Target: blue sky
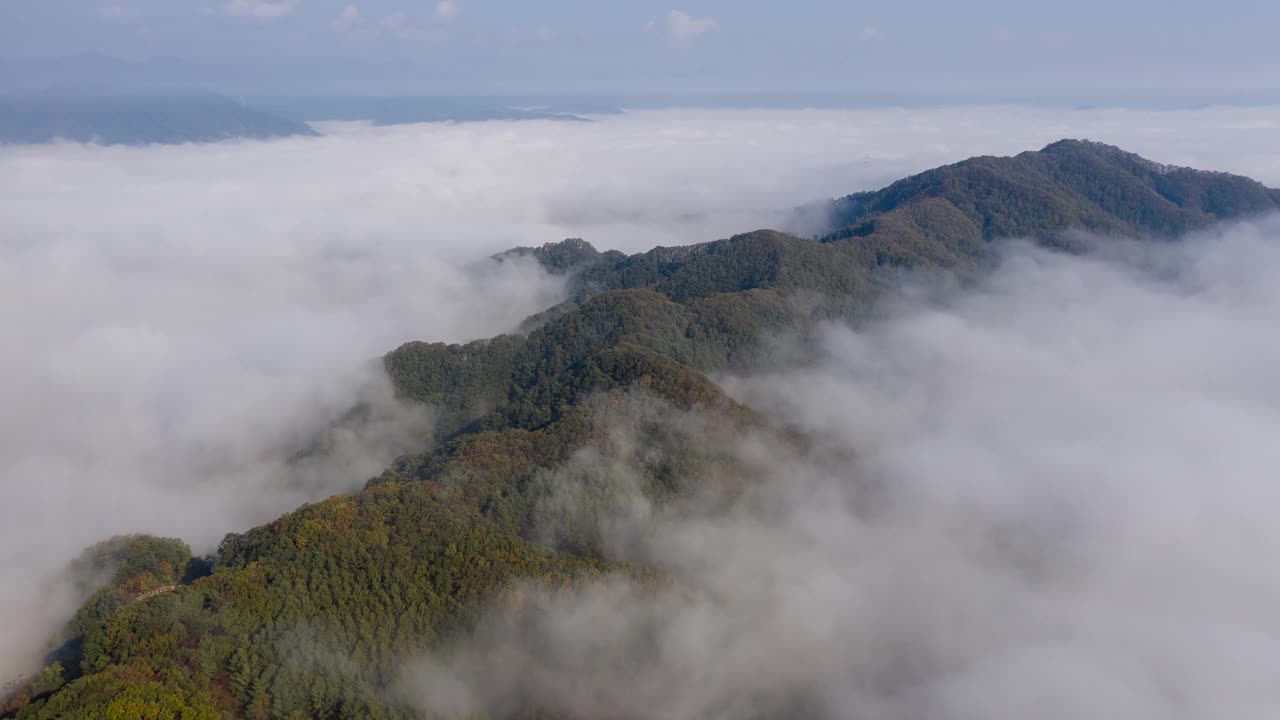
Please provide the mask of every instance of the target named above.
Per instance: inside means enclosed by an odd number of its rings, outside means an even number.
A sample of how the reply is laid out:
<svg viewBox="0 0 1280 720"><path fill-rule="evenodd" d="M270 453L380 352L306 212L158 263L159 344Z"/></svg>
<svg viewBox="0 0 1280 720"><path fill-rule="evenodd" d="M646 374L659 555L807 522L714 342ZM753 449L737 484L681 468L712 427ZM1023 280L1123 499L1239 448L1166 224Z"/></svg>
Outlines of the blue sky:
<svg viewBox="0 0 1280 720"><path fill-rule="evenodd" d="M1271 39L1280 22L1280 1L1226 0L1216 3L1181 0L1076 0L1067 3L1026 0L900 0L893 2L714 0L649 1L551 0L0 0L0 56L19 60L95 51L133 59L169 56L196 62L238 66L320 86L358 83L389 63L401 68L417 90L551 90L843 90L901 88L932 90L1207 90L1232 92L1277 89L1271 69L1280 65L1280 46Z"/></svg>

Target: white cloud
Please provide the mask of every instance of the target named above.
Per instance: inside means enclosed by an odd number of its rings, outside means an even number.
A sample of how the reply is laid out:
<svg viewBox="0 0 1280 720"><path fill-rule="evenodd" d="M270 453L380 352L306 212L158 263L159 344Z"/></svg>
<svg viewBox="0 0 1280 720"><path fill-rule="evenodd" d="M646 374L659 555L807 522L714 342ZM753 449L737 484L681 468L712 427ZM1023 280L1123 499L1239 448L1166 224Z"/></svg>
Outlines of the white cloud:
<svg viewBox="0 0 1280 720"><path fill-rule="evenodd" d="M540 25L529 27L514 27L504 30L503 35L507 41L514 44L527 43L550 43L555 41L559 36L555 29L546 25Z"/></svg>
<svg viewBox="0 0 1280 720"><path fill-rule="evenodd" d="M126 22L136 20L140 18L141 14L139 10L131 6L120 4L115 4L99 8L98 13L99 18L106 21L119 22Z"/></svg>
<svg viewBox="0 0 1280 720"><path fill-rule="evenodd" d="M434 12L434 17L439 20L444 21L451 21L461 14L462 10L462 6L452 0L442 0L435 5Z"/></svg>
<svg viewBox="0 0 1280 720"><path fill-rule="evenodd" d="M547 507L561 509L590 486L589 514L616 488L618 513L598 524L612 557L656 563L672 580L673 592L615 584L579 592L528 590L522 600L535 612L498 614L479 624L476 638L416 670L406 688L431 714L502 716L534 708L575 717L733 718L806 716L844 720L986 720L1112 718L1143 720L1270 717L1280 704L1274 671L1280 661L1280 571L1269 561L1279 553L1280 381L1280 338L1269 332L1280 309L1280 217L1221 228L1184 242L1083 259L1015 245L990 276L962 291L921 303L900 302L858 329L828 328L815 361L727 383L736 393L787 427L804 429L818 451L808 453L763 432L726 437L722 422L656 415L665 432L691 434L702 453L740 457L745 489L731 507L693 502L667 513L627 490L634 481L634 411L611 424L617 450L579 455L559 477L563 489Z"/></svg>
<svg viewBox="0 0 1280 720"><path fill-rule="evenodd" d="M221 8L225 14L237 17L244 17L268 20L280 18L293 15L301 4L301 0L230 0Z"/></svg>
<svg viewBox="0 0 1280 720"><path fill-rule="evenodd" d="M338 33L352 33L360 30L367 25L367 21L357 6L351 5L347 5L341 12L337 18L331 23L331 27Z"/></svg>
<svg viewBox="0 0 1280 720"><path fill-rule="evenodd" d="M444 166L422 174L374 149L380 146L423 159L410 136L360 137L130 149L71 145L6 149L0 166L19 177L35 196L42 187L104 219L102 226L56 220L46 204L0 230L0 302L9 303L24 295L45 305L41 316L0 308L0 343L26 349L0 358L0 390L9 409L0 420L0 505L24 508L25 520L7 519L0 531L0 564L9 579L0 590L0 611L24 623L0 622L0 677L7 680L67 606L41 589L58 567L90 540L132 530L182 536L207 552L224 532L266 521L291 506L357 488L401 452L422 446L422 418L399 412L366 369L368 363L410 338L461 341L510 330L532 309L557 301L560 283L528 268L472 268L490 252L518 243L560 239L521 234L494 224L482 232L439 232L453 202ZM376 432L343 436L332 463L298 469L285 463L288 447L297 448L362 397L383 408ZM400 178L401 189L354 179L369 162ZM415 207L430 176L438 218L428 223ZM75 285L75 292L53 292L60 283Z"/></svg>
<svg viewBox="0 0 1280 720"><path fill-rule="evenodd" d="M38 590L50 571L85 545L114 533L139 531L181 536L207 551L223 534L271 518L303 501L359 485L379 462L378 453L353 453L339 472L302 482L263 457L265 444L288 440L352 398L360 364L410 339L461 341L500 332L557 297L557 285L535 274L489 275L467 271L471 262L499 249L576 237L630 251L702 241L782 222L789 208L809 200L877 187L902 176L971 155L1016 153L1067 136L1101 139L1166 162L1245 173L1280 187L1280 108L1220 108L1176 112L1104 110L1081 112L1003 107L852 111L672 111L631 113L587 123L474 123L381 127L332 125L326 138L143 148L79 146L10 147L0 154L0 176L10 181L0 207L0 346L20 351L0 353L0 508L18 508L0 526L0 678L45 639L49 624L65 620Z"/></svg>
<svg viewBox="0 0 1280 720"><path fill-rule="evenodd" d="M708 18L695 19L685 12L673 10L669 14L667 20L667 38L672 45L683 47L691 46L701 37L717 28L718 24L715 20Z"/></svg>
<svg viewBox="0 0 1280 720"><path fill-rule="evenodd" d="M386 30L403 41L407 42L438 43L446 42L449 36L446 31L436 27L432 27L403 12L396 12L385 16L380 21L380 25Z"/></svg>

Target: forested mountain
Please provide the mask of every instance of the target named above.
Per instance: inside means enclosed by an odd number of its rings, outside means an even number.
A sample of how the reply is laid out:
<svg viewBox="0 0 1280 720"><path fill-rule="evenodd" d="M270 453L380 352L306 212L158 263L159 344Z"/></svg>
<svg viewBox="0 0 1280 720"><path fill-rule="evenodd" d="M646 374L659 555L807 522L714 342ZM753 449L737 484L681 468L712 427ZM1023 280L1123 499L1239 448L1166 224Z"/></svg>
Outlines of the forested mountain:
<svg viewBox="0 0 1280 720"><path fill-rule="evenodd" d="M0 94L0 144L38 144L59 140L100 143L106 145L133 145L211 142L236 138L262 139L317 134L309 125L256 109L226 97L207 93L178 92L48 91L28 93Z"/></svg>
<svg viewBox="0 0 1280 720"><path fill-rule="evenodd" d="M947 252L941 246L963 238L969 245L1002 237L1032 236L1048 240L1060 239L1065 230L1078 229L1137 237L1160 236L1170 237L1218 220L1272 210L1280 200L1280 195L1250 178L1159 164L1111 146L1089 141L1063 140L1036 151L1009 157L980 157L906 178L878 191L853 194L836 201L832 207L834 233L826 239L857 237L878 233L931 248L933 252Z"/></svg>
<svg viewBox="0 0 1280 720"><path fill-rule="evenodd" d="M799 343L813 321L836 317L857 320L902 271L967 270L981 266L995 239L1022 235L1071 250L1071 230L1084 229L1137 238L1170 237L1217 220L1276 210L1280 195L1247 178L1161 166L1103 145L1066 140L1014 158L976 158L843 199L834 206L843 228L817 241L765 230L685 248L659 248L633 256L598 251L583 240L512 250L494 261L525 255L571 278L571 299L528 320L522 332L460 345L410 342L385 355L385 368L402 399L439 408L440 423L420 452L399 458L360 492L303 507L259 528L227 535L212 558L195 558L179 540L117 538L87 551L80 566L102 568L84 606L52 643L47 666L13 693L0 713L14 718L414 718L395 686L404 662L468 630L492 607L518 618L526 611L521 586L571 593L608 577L625 580L653 593L687 592L658 569L601 541L599 519L623 511L622 474L653 507L697 506L708 513L752 484L755 468L725 449L724 438L747 433L769 437L774 448L803 448L811 439L728 397L710 376L717 371L750 369L770 362L780 333ZM568 486L577 502L558 500Z"/></svg>

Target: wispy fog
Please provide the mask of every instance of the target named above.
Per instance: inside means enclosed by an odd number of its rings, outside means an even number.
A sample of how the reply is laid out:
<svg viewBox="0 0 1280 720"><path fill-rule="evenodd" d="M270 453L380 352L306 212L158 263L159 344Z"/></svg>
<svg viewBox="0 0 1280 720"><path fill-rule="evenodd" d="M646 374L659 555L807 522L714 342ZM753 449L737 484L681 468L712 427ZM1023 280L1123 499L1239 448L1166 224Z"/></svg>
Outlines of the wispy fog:
<svg viewBox="0 0 1280 720"><path fill-rule="evenodd" d="M376 127L353 123L319 123L332 137L300 146L328 148L308 163L367 163L367 176L338 178L328 192L367 192L361 211L406 214L479 240L581 236L599 246L639 252L657 245L689 244L791 221L791 208L819 199L880 187L908 174L982 154L1015 154L1068 136L1112 143L1162 162L1249 175L1272 186L1280 185L1280 148L1273 140L1280 126L1280 108L1214 108L1190 111L1086 110L992 107L885 110L644 111L597 118L593 123L479 123Z"/></svg>
<svg viewBox="0 0 1280 720"><path fill-rule="evenodd" d="M926 301L903 298L861 331L830 327L816 360L774 374L726 380L734 394L819 438L815 451L803 451L760 432L715 440L762 477L726 512L663 512L626 493L628 419L613 426L616 450L584 455L561 478L564 499L606 482L623 496L598 530L613 557L657 563L676 581L667 591L618 583L574 593L529 591L520 613L505 605L467 640L408 669L403 688L427 714L481 712L503 717L540 707L578 717L738 718L795 716L871 720L1258 718L1280 711L1280 576L1269 561L1279 553L1280 469L1280 342L1269 329L1280 311L1280 223L1275 218L1154 250L1115 246L1106 258L1071 258L1013 245L994 274L975 288Z"/></svg>
<svg viewBox="0 0 1280 720"><path fill-rule="evenodd" d="M801 202L871 188L900 176L974 154L1014 153L1066 136L1106 140L1157 160L1244 173L1280 185L1280 149L1274 142L1280 109L1212 109L1193 112L1051 111L995 107L936 111L639 112L589 123L497 123L325 128L326 138L125 149L75 145L0 148L0 678L18 671L70 609L44 585L80 548L115 532L179 535L207 552L223 534L266 520L305 501L356 488L394 454L422 443L430 413L403 409L366 363L406 340L482 338L514 327L526 315L554 303L561 284L530 267L479 264L489 252L580 235L600 246L639 250L658 244L692 243L772 224ZM1106 433L1095 408L1051 405L1043 418L1002 429L997 416L975 418L971 430L986 428L1010 448L1003 431L1045 434L1028 438L1026 462L1052 466L1054 456L1117 470L1092 480L1130 505L1151 500L1148 486L1112 482L1160 428L1184 418L1189 434L1210 417L1226 423L1240 407L1215 403L1241 395L1265 408L1268 397L1247 372L1266 349L1244 335L1250 309L1261 312L1249 288L1205 274L1203 297L1168 294L1186 312L1168 313L1166 322L1197 322L1204 335L1177 332L1178 326L1141 346L1157 369L1124 387L1129 397L1098 367L1097 380L1108 392L1096 399L1154 421L1146 431L1139 423L1116 424L1130 434L1132 453L1101 463L1110 447L1095 448L1095 455L1031 443L1065 431L1054 421L1082 416L1082 430L1116 442L1124 433ZM951 432L966 414L964 388L977 391L993 372L983 358L996 353L979 342L968 359L977 379L963 386L939 385L951 410L915 414L909 400L928 390L927 377L901 376L903 396L850 381L834 363L826 374L789 378L801 391L859 393L884 406L870 415L847 418L861 442L882 433L897 443L925 442L929 452L898 448L919 464L946 457L914 424L940 423L938 440L958 443L953 452L983 455ZM1160 502L1187 502L1192 468L1214 468L1213 460L1262 431L1255 414L1243 420L1242 432L1205 438L1210 443L1201 458L1151 456L1147 462L1188 474L1169 476L1175 490ZM329 444L324 463L298 466L284 462L358 399L372 402L373 422L343 431ZM905 332L931 322L942 325L939 334L977 332L964 316L923 314L881 340L885 347L866 348L866 338L832 335L833 359L850 343L875 362L875 353L899 352ZM1023 259L1046 278L1111 278L1117 288L1163 303L1165 296L1112 270L1073 274L1047 260ZM1203 413L1158 394L1185 378L1206 384ZM1053 369L1007 355L1010 367L998 378L1013 388ZM1087 327L1062 332L1061 343L1088 348ZM945 484L920 483L921 492L955 487L966 502L982 502L982 495ZM1108 562L1138 562L1149 546L1107 556ZM1138 343L1144 336L1110 326L1096 331ZM1240 302L1243 312L1217 324L1223 303ZM1197 446L1180 439L1157 446L1189 454ZM1149 382L1161 410L1141 411ZM994 413L1000 397L974 403L976 413ZM1264 269L1223 263L1221 275ZM939 362L960 363L967 359L935 348ZM1183 357L1181 344L1195 338L1201 352ZM1008 394L1005 403L1036 402L1036 395ZM1189 562L1217 557L1176 548ZM797 416L830 423L814 406ZM922 518L928 532L942 532L941 520ZM871 531L855 525L839 530L858 538ZM1175 522L1165 509L1144 517ZM1008 498L993 474L993 497ZM1113 341L1102 346L1117 355L1127 350ZM1211 259L1189 264L1206 274ZM1010 461L992 450L990 464Z"/></svg>

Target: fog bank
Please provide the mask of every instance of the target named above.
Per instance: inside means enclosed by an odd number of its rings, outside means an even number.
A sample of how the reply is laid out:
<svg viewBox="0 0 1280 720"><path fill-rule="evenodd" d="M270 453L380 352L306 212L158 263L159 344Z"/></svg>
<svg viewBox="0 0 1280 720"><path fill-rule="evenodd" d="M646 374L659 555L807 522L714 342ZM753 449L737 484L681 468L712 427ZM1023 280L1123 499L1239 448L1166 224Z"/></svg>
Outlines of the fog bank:
<svg viewBox="0 0 1280 720"><path fill-rule="evenodd" d="M970 108L929 110L640 112L586 123L504 122L386 127L336 126L328 137L139 148L64 145L0 148L0 396L0 503L11 511L0 532L0 679L18 671L70 608L43 585L80 548L115 533L146 532L182 537L207 552L223 534L263 522L306 501L355 488L396 453L420 444L430 412L399 409L366 363L409 339L460 341L501 333L559 298L560 282L526 266L476 264L492 251L582 236L599 246L630 250L701 241L780 222L796 204L878 186L906 174L975 154L1018 152L1067 136L1096 138L1169 162L1245 173L1280 186L1280 150L1272 142L1280 114L1275 108L1171 112ZM359 399L376 399L376 422L337 437L325 462L293 467L281 460Z"/></svg>
<svg viewBox="0 0 1280 720"><path fill-rule="evenodd" d="M504 716L536 706L575 716L694 718L817 717L866 720L1043 718L1210 719L1267 717L1280 710L1276 671L1280 664L1280 576L1267 561L1280 550L1277 525L1280 419L1280 342L1269 329L1280 310L1280 218L1225 228L1182 244L1144 247L1102 240L1098 256L1069 258L1014 243L992 276L966 291L905 293L866 328L830 327L815 360L784 371L725 380L733 394L815 437L815 451L803 451L764 432L717 440L761 476L727 513L664 512L637 498L600 525L613 557L654 562L675 580L674 590L658 591L619 581L579 593L528 591L524 612L499 611L471 637L408 670L403 689L426 714L478 711ZM578 470L562 478L569 489L626 473L587 454L578 463L597 462L596 475Z"/></svg>

